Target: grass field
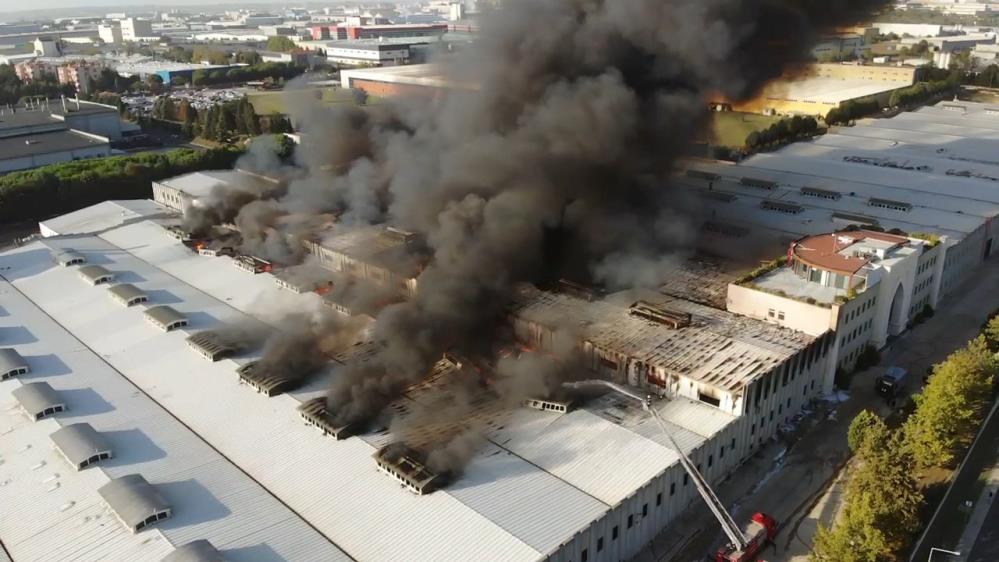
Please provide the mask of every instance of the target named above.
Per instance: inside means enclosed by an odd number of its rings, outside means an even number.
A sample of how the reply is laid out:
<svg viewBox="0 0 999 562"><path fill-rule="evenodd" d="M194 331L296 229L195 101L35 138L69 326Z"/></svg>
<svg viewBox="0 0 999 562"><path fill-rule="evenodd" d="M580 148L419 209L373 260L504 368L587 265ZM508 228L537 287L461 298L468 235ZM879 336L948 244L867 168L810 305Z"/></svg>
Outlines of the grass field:
<svg viewBox="0 0 999 562"><path fill-rule="evenodd" d="M258 115L265 115L273 113L287 113L288 104L294 105L312 103L319 101L324 104L353 103L353 95L348 91L339 89L323 88L313 88L311 89L284 91L266 91L249 93L248 98ZM369 97L369 104L373 101Z"/></svg>
<svg viewBox="0 0 999 562"><path fill-rule="evenodd" d="M779 120L779 117L775 117L749 113L733 112L716 112L712 114L711 137L711 144L735 148L743 146L746 138L750 132L760 130Z"/></svg>

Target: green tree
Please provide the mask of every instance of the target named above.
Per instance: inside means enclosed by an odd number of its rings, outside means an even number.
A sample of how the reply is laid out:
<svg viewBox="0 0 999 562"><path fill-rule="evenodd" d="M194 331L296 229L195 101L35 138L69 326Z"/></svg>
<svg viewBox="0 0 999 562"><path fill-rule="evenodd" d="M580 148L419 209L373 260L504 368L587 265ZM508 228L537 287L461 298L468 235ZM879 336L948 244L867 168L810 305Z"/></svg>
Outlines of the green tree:
<svg viewBox="0 0 999 562"><path fill-rule="evenodd" d="M758 147L760 143L760 136L759 132L755 131L751 131L747 136L744 142L745 146L752 149Z"/></svg>
<svg viewBox="0 0 999 562"><path fill-rule="evenodd" d="M873 432L883 431L884 423L879 416L868 410L863 410L852 420L847 433L849 447L854 454L858 454L867 438Z"/></svg>
<svg viewBox="0 0 999 562"><path fill-rule="evenodd" d="M986 336L980 336L961 349L950 355L945 362L935 366L932 374L922 393L914 396L916 408L905 424L906 442L919 466L950 466L955 462L957 453L970 442L982 418L989 399L997 368L997 360L988 348Z"/></svg>
<svg viewBox="0 0 999 562"><path fill-rule="evenodd" d="M813 548L808 558L813 562L880 562L887 559L891 554L884 535L876 526L876 514L871 509L866 509L864 503L860 502L856 505L850 503L845 507L841 516L831 529L819 524Z"/></svg>
<svg viewBox="0 0 999 562"><path fill-rule="evenodd" d="M986 345L991 352L995 353L999 352L999 313L990 319L982 331Z"/></svg>
<svg viewBox="0 0 999 562"><path fill-rule="evenodd" d="M297 45L289 38L285 36L274 36L268 38L266 45L266 49L270 51L281 52L286 52L291 51L297 48Z"/></svg>

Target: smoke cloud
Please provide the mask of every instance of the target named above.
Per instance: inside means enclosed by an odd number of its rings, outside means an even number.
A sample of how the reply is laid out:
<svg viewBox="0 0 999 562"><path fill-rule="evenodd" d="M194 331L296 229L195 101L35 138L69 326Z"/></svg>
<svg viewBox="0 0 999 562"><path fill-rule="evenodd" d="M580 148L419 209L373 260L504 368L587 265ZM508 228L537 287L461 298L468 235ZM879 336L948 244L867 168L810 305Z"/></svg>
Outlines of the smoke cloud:
<svg viewBox="0 0 999 562"><path fill-rule="evenodd" d="M858 21L887 2L879 0L510 0L485 20L476 46L440 63L443 73L455 84L476 85L367 109L298 107L294 118L307 140L296 155L302 173L264 212L243 201L237 223L273 228L280 213L332 213L348 224L390 223L424 235L434 259L420 275L416 297L384 308L377 318L374 335L379 351L372 360L348 365L332 384L327 403L342 423L372 419L410 384L421 379L446 349L472 355L494 356L512 286L519 282L547 282L566 276L615 286L656 285L676 255L694 244L701 219L694 206L669 187L669 175L707 119L707 100L717 94L734 101L750 98L788 65L807 60L810 47L821 33ZM499 361L501 396L550 391L567 371L528 354L513 362ZM452 466L467 461L463 442L439 447L442 465ZM220 219L234 214L232 201L219 201Z"/></svg>

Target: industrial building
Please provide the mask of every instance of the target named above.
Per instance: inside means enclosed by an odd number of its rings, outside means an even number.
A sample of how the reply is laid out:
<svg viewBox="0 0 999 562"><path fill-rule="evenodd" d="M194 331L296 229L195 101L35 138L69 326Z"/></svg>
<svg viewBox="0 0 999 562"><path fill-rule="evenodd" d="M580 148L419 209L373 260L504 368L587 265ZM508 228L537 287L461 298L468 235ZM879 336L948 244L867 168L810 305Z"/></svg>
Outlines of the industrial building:
<svg viewBox="0 0 999 562"><path fill-rule="evenodd" d="M326 51L328 60L339 65L353 66L384 67L409 64L411 42L372 40L357 40L355 41L332 41L327 44Z"/></svg>
<svg viewBox="0 0 999 562"><path fill-rule="evenodd" d="M878 348L927 308L937 308L940 300L973 274L977 265L994 254L994 218L999 211L999 163L994 156L999 135L999 106L962 101L940 103L888 119L865 120L852 127L841 127L810 142L796 143L775 152L756 155L737 164L693 160L675 182L710 203L713 215L706 225L720 251L749 239L771 248L770 257L786 255L791 266L729 286L728 305L729 310L812 333L835 328L840 338L838 355L841 366L851 366L867 342Z"/></svg>
<svg viewBox="0 0 999 562"><path fill-rule="evenodd" d="M390 97L402 95L412 95L433 96L438 94L441 89L460 87L474 89L472 85L458 85L444 75L442 67L434 64L418 64L413 65L344 70L340 72L341 86L345 88L361 88L373 96Z"/></svg>
<svg viewBox="0 0 999 562"><path fill-rule="evenodd" d="M110 141L121 137L122 125L116 108L100 104L63 99L30 101L28 107L0 109L0 173L28 169L50 164L87 158L107 156L111 154Z"/></svg>
<svg viewBox="0 0 999 562"><path fill-rule="evenodd" d="M893 90L913 85L915 78L916 68L884 65L873 65L850 63L822 63L810 65L787 79L772 82L754 99L733 104L733 109L740 111L825 116L829 110L847 101L868 98L884 98L885 102Z"/></svg>
<svg viewBox="0 0 999 562"><path fill-rule="evenodd" d="M269 274L249 275L231 265L232 258L203 256L179 242L168 229L177 219L143 216L123 221L99 215L120 213L107 202L72 222L74 234L51 236L0 255L4 278L0 326L21 325L35 337L8 342L31 369L1 384L0 397L28 382L48 382L67 408L36 422L13 423L0 449L7 460L26 442L46 442L61 426L88 422L98 435L93 454L58 452L56 462L75 465L57 476L62 485L42 506L23 507L31 517L0 520L0 536L16 561L48 546L47 556L86 542L99 554L116 548L135 559L157 559L202 539L228 560L255 560L256 551L243 545L250 535L286 559L433 560L506 559L512 560L597 561L629 559L699 497L668 440L638 404L612 394L545 407L539 399L514 410L485 403L477 417L484 421L484 440L463 473L449 477L424 472L417 452L382 455L396 439L386 430L350 432L328 427L316 402L329 383L321 378L279 394L247 373L261 350L215 353L212 337L197 335L226 323L268 319L258 305L290 310L323 305L320 294L283 291ZM649 390L662 397L655 406L676 440L709 481L716 483L734 470L830 384L834 362L831 332L816 336L656 292L620 293L598 298L577 290L544 290L524 285L517 293L510 317L523 344L545 350L565 321L571 323L593 371ZM366 267L379 256L354 248L384 247L386 239L412 244L407 234L348 229L331 232L321 245L337 250L328 256ZM37 445L0 466L0 476L16 482L0 489L0 502L18 507L34 501L36 479L22 478L49 448ZM114 521L106 536L91 539L58 530L57 521L80 521L82 534L97 516ZM458 376L462 362L446 355L435 368L432 379ZM97 264L110 283L81 283L78 270ZM119 506L117 494L128 494L146 508L137 514ZM65 374L39 356L44 348L72 372ZM393 408L431 399L413 390ZM164 453L149 461L136 450L154 445ZM204 467L183 477L169 468L182 464ZM139 396L119 406L120 387ZM314 475L335 465L334 477L316 479ZM217 481L204 472L215 467L227 476ZM130 426L149 440L126 439ZM307 557L286 554L295 547L309 548ZM60 257L70 254L85 258L82 266ZM291 509L280 529L273 519ZM95 468L78 469L96 455ZM147 299L123 307L136 294ZM229 489L250 486L244 495ZM114 291L126 283L136 290ZM250 499L258 491L270 499Z"/></svg>

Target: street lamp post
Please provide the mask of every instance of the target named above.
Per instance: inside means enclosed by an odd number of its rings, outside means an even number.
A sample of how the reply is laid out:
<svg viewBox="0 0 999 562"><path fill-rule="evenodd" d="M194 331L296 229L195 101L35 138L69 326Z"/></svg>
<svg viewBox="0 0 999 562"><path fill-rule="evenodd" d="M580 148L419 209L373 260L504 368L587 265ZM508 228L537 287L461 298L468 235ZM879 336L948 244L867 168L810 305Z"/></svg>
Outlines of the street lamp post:
<svg viewBox="0 0 999 562"><path fill-rule="evenodd" d="M935 547L931 547L929 555L928 562L932 562L934 552L939 552L950 555L955 556L960 556L961 554L960 552L947 550Z"/></svg>

